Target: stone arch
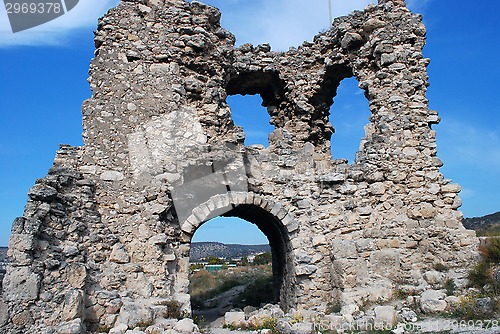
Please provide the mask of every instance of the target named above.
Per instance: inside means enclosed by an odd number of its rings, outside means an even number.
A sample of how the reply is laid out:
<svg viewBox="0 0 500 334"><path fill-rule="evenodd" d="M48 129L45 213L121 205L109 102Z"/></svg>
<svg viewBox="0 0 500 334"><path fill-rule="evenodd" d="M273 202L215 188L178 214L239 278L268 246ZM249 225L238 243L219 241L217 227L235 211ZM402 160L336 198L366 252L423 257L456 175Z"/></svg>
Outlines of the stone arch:
<svg viewBox="0 0 500 334"><path fill-rule="evenodd" d="M192 237L198 228L209 220L217 216L238 217L256 225L267 237L272 250L273 264L273 283L275 295L275 299L285 310L295 306L294 286L295 282L295 264L292 245L291 241L299 227L298 221L281 204L252 192L229 192L214 196L193 210L193 214L181 225L181 239L183 244L190 245ZM180 273L187 273L188 268L180 268ZM188 261L184 261L184 266L188 265Z"/></svg>

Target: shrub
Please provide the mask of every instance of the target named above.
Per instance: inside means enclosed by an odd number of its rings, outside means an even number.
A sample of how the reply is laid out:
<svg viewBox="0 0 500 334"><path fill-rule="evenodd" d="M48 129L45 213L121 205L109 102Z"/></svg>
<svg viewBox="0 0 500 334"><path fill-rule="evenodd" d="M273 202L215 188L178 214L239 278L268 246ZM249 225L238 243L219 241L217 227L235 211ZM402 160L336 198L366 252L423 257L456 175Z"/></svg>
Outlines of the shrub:
<svg viewBox="0 0 500 334"><path fill-rule="evenodd" d="M490 263L484 260L482 260L473 266L473 268L469 271L468 276L469 283L472 287L476 287L482 289L486 285L492 283L491 279L490 268Z"/></svg>
<svg viewBox="0 0 500 334"><path fill-rule="evenodd" d="M181 304L177 301L173 300L171 301L170 301L166 304L167 308L167 317L171 319L180 319L182 318L181 309Z"/></svg>
<svg viewBox="0 0 500 334"><path fill-rule="evenodd" d="M261 304L265 304L274 302L274 294L272 276L264 276L258 278L253 282L248 285L242 293L238 296L233 301L235 305L240 307L249 306L259 307Z"/></svg>
<svg viewBox="0 0 500 334"><path fill-rule="evenodd" d="M486 246L481 246L479 250L485 261L493 263L500 263L500 238L488 238L486 242Z"/></svg>
<svg viewBox="0 0 500 334"><path fill-rule="evenodd" d="M447 279L444 284L443 288L446 290L446 294L449 296L450 296L454 295L455 289L456 291L456 286L453 280L454 279Z"/></svg>
<svg viewBox="0 0 500 334"><path fill-rule="evenodd" d="M465 296L460 297L460 300L458 305L453 313L453 316L456 317L467 320L484 319L488 319L495 315L495 311L498 307L493 299L492 309L491 313L485 313L478 308L477 302L480 295L476 293L477 294L469 294Z"/></svg>

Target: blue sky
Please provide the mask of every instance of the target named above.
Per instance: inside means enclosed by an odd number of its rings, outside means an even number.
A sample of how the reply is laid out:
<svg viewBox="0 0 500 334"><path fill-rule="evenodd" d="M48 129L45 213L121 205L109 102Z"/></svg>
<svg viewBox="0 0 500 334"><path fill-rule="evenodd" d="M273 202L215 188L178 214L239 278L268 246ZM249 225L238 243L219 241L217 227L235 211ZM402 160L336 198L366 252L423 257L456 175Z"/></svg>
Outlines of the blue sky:
<svg viewBox="0 0 500 334"><path fill-rule="evenodd" d="M21 215L27 198L27 192L37 178L43 178L50 167L59 144L82 145L80 104L92 95L87 82L89 62L93 55L93 33L98 17L108 9L117 4L118 0L80 0L79 4L67 14L47 24L14 35L10 30L4 8L0 8L0 71L3 81L0 93L0 236L0 246L7 245L13 218ZM466 217L484 215L500 210L500 107L497 80L500 76L499 56L500 48L497 37L500 33L500 25L497 15L500 5L497 1L488 0L472 5L470 1L409 0L408 5L412 10L423 14L428 30L428 43L423 54L432 60L428 70L431 84L428 94L431 108L438 110L443 122L435 127L438 134L438 154L445 164L442 171L445 176L462 185L463 212ZM327 0L206 0L222 10L222 24L236 35L238 44L249 42L255 44L270 42L274 50L287 50L289 46L296 46L328 27ZM363 127L368 121L367 105L355 82L347 80L343 82L332 110L331 120L337 132L334 136L334 156L352 159L363 133ZM248 143L267 144L267 135L273 128L267 124L269 117L261 106L259 97L232 97L229 102L233 109L233 118L237 124L244 126ZM234 221L220 220L207 222L195 235L195 241L217 241L237 243L265 243L265 237L250 224ZM363 9L371 0L332 0L334 16L347 14L354 9ZM250 110L253 114L257 108L259 121L250 122L245 116Z"/></svg>

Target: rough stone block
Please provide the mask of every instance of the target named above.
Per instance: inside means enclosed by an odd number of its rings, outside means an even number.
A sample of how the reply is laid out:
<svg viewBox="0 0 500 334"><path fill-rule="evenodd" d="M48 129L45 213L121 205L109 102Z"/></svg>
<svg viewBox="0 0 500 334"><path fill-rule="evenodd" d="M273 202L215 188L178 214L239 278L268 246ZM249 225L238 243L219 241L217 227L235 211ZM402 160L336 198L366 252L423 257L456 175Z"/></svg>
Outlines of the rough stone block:
<svg viewBox="0 0 500 334"><path fill-rule="evenodd" d="M117 243L113 245L112 251L109 260L113 262L125 264L123 263L129 263L130 261L130 257L124 247L122 243Z"/></svg>
<svg viewBox="0 0 500 334"><path fill-rule="evenodd" d="M374 323L374 327L379 330L384 329L390 329L394 327L397 323L397 316L395 308L392 306L377 306L374 310L375 314Z"/></svg>
<svg viewBox="0 0 500 334"><path fill-rule="evenodd" d="M226 312L224 316L224 323L227 325L238 327L243 326L246 324L245 316L245 312Z"/></svg>
<svg viewBox="0 0 500 334"><path fill-rule="evenodd" d="M116 322L117 325L123 324L130 328L134 328L138 325L143 324L152 323L154 318L154 313L152 309L146 306L133 304L124 304L121 309Z"/></svg>
<svg viewBox="0 0 500 334"><path fill-rule="evenodd" d="M26 302L35 301L38 297L41 281L39 275L32 272L30 267L18 267L14 268L8 268L3 284L4 288L3 295L4 300L8 302Z"/></svg>
<svg viewBox="0 0 500 334"><path fill-rule="evenodd" d="M358 255L356 247L354 241L350 240L342 240L336 239L338 240L333 240L330 244L331 252L334 259L354 259L358 258L359 255Z"/></svg>
<svg viewBox="0 0 500 334"><path fill-rule="evenodd" d="M395 250L391 249L386 249L379 251L374 251L370 257L370 269L375 272L384 276L385 277L394 277L397 273L400 267L399 253Z"/></svg>
<svg viewBox="0 0 500 334"><path fill-rule="evenodd" d="M174 325L174 330L181 333L195 333L199 332L197 325L195 325L192 319L186 318L185 319L179 320L175 326Z"/></svg>
<svg viewBox="0 0 500 334"><path fill-rule="evenodd" d="M437 313L442 312L447 308L447 303L444 299L447 295L443 292L435 290L427 290L422 293L420 300L420 304L421 308L424 313Z"/></svg>
<svg viewBox="0 0 500 334"><path fill-rule="evenodd" d="M79 318L83 317L84 313L84 309L83 296L80 291L76 289L72 289L66 293L64 302L63 306L62 319L65 321L70 321Z"/></svg>

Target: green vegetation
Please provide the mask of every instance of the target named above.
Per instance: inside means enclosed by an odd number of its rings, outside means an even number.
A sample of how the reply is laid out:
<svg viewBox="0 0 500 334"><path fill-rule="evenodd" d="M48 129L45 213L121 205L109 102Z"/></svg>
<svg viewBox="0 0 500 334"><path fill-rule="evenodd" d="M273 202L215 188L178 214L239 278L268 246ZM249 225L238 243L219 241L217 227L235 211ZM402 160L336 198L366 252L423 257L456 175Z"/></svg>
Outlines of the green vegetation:
<svg viewBox="0 0 500 334"><path fill-rule="evenodd" d="M486 228L482 230L477 231L477 236L485 236L487 237L500 236L500 224L496 225L493 225Z"/></svg>
<svg viewBox="0 0 500 334"><path fill-rule="evenodd" d="M495 294L498 295L500 291L500 283L494 278L495 271L499 270L500 258L500 238L488 238L485 246L481 246L479 250L482 256L482 260L475 265L470 271L468 277L470 285L481 290L486 286L490 286Z"/></svg>
<svg viewBox="0 0 500 334"><path fill-rule="evenodd" d="M240 281L224 275L222 271L218 272L209 272L206 270L199 270L192 275L189 289L191 297L191 301L193 309L201 309L205 308L204 302L236 286L241 285Z"/></svg>
<svg viewBox="0 0 500 334"><path fill-rule="evenodd" d="M259 307L261 303L268 303L273 301L272 274L271 266L266 266L261 266L239 267L211 272L203 269L193 273L190 278L190 285L189 289L193 309L203 309L207 308L205 302L237 286L248 285L241 295L236 298L235 303L235 307L242 307L250 305ZM254 291L259 291L258 295Z"/></svg>
<svg viewBox="0 0 500 334"><path fill-rule="evenodd" d="M249 284L241 294L235 298L234 302L234 306L242 308L246 306L250 306L259 307L261 304L272 303L274 298L273 292L273 288L272 275L262 275L261 277L257 277L253 282Z"/></svg>
<svg viewBox="0 0 500 334"><path fill-rule="evenodd" d="M456 286L453 280L454 279L447 279L445 282L443 287L446 291L447 296L453 296L456 289Z"/></svg>
<svg viewBox="0 0 500 334"><path fill-rule="evenodd" d="M253 265L264 265L271 264L272 262L272 256L270 252L266 252L255 256L253 263Z"/></svg>
<svg viewBox="0 0 500 334"><path fill-rule="evenodd" d="M482 260L473 266L468 275L469 285L475 289L470 292L466 295L461 297L458 307L454 311L453 316L463 319L471 320L476 319L487 319L494 317L500 306L500 283L495 276L500 269L500 238L488 238L486 245L480 247L480 252L482 256ZM487 300L489 305L486 309L478 306L480 297L483 301Z"/></svg>
<svg viewBox="0 0 500 334"><path fill-rule="evenodd" d="M244 328L240 327L238 327L226 324L222 327L232 330L248 330L255 331L265 329L270 329L272 334L282 334L278 329L277 323L277 319L275 318L267 317L269 318L264 318L261 323L255 326L245 326Z"/></svg>
<svg viewBox="0 0 500 334"><path fill-rule="evenodd" d="M221 265L225 264L225 262L224 260L214 256L209 256L207 259L208 264L211 265Z"/></svg>

